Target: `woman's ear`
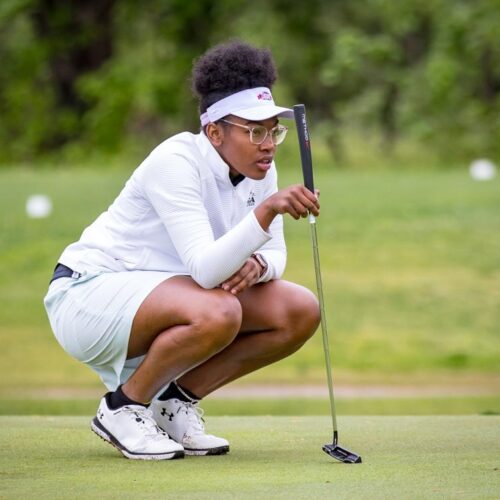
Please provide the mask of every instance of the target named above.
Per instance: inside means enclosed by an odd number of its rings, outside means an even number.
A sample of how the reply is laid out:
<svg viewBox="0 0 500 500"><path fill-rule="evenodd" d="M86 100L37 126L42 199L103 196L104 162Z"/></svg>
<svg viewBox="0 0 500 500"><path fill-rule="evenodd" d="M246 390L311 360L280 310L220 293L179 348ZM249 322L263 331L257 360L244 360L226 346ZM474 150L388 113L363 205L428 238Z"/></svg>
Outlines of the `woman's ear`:
<svg viewBox="0 0 500 500"><path fill-rule="evenodd" d="M214 123L209 123L206 127L205 132L208 138L214 147L218 147L222 144L224 133L221 126Z"/></svg>

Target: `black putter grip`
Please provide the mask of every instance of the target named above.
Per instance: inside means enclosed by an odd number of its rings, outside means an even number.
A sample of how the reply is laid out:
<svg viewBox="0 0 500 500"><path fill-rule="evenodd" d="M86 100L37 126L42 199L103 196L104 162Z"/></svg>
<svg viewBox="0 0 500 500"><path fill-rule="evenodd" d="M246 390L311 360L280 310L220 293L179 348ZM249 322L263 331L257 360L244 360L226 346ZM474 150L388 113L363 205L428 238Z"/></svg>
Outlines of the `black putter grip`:
<svg viewBox="0 0 500 500"><path fill-rule="evenodd" d="M302 104L296 104L293 108L296 127L298 135L302 168L305 187L314 193L314 183L312 165L312 160L310 138L306 117L305 106Z"/></svg>

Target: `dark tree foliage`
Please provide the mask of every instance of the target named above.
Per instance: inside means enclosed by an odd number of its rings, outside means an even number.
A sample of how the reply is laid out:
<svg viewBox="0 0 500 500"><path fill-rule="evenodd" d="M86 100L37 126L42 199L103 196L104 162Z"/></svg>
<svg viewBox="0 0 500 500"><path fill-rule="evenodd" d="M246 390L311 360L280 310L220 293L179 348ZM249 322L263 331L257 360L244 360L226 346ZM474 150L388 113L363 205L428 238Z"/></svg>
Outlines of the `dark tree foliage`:
<svg viewBox="0 0 500 500"><path fill-rule="evenodd" d="M76 86L78 79L83 75L89 72L95 71L112 56L113 39L112 18L114 0L69 0L61 3L56 0L39 0L34 4L32 14L34 29L37 39L45 45L47 52L47 64L50 69L52 82L56 93L58 106L71 108L81 114L86 110L86 104L77 93Z"/></svg>
<svg viewBox="0 0 500 500"><path fill-rule="evenodd" d="M79 93L77 87L79 79L84 75L98 70L113 55L113 8L116 0L69 0L62 2L55 0L37 0L33 4L31 13L35 36L38 42L42 44L46 52L46 63L50 73L50 83L55 96L55 106L57 110L66 111L74 116L76 125L73 129L63 128L55 130L53 137L47 137L44 146L51 148L56 148L79 135L78 129L81 125L81 119L89 108L89 104Z"/></svg>

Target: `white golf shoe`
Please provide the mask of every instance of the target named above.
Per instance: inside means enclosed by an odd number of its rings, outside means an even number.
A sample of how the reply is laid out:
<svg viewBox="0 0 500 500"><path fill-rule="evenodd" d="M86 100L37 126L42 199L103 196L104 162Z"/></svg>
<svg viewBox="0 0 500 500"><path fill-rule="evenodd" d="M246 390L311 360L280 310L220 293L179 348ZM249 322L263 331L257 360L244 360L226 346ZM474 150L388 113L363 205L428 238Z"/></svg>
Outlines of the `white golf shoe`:
<svg viewBox="0 0 500 500"><path fill-rule="evenodd" d="M184 457L184 450L182 446L170 438L163 430L159 428L152 416L152 412L144 406L138 405L129 405L113 410L109 408L105 397L103 397L96 415L91 423L91 429L103 439L114 446L126 457L130 459L151 460L163 460Z"/></svg>
<svg viewBox="0 0 500 500"><path fill-rule="evenodd" d="M195 404L188 402L184 402L174 398L165 401L157 400L153 401L150 406L152 410L154 418L160 427L168 433L171 438L183 445L186 455L219 455L229 452L229 441L206 433L202 417L204 411Z"/></svg>

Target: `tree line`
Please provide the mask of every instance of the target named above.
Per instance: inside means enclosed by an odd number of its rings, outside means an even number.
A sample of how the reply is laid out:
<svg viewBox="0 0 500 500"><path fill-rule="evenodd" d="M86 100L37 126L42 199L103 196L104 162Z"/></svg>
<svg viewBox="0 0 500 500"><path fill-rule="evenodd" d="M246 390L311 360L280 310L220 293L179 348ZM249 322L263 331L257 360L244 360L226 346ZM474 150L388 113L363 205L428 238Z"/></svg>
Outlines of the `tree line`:
<svg viewBox="0 0 500 500"><path fill-rule="evenodd" d="M150 146L175 131L199 128L196 102L191 94L189 79L192 61L213 44L235 37L272 50L281 76L274 92L282 103L306 102L311 121L339 159L345 135L354 130L377 134L384 147L390 148L407 137L423 146L454 157L481 156L499 157L500 149L500 0L358 0L349 2L338 0L252 0L150 0L145 3L123 0L1 0L0 5L0 162L27 161L64 151L84 154L87 150L114 154L133 142Z"/></svg>

